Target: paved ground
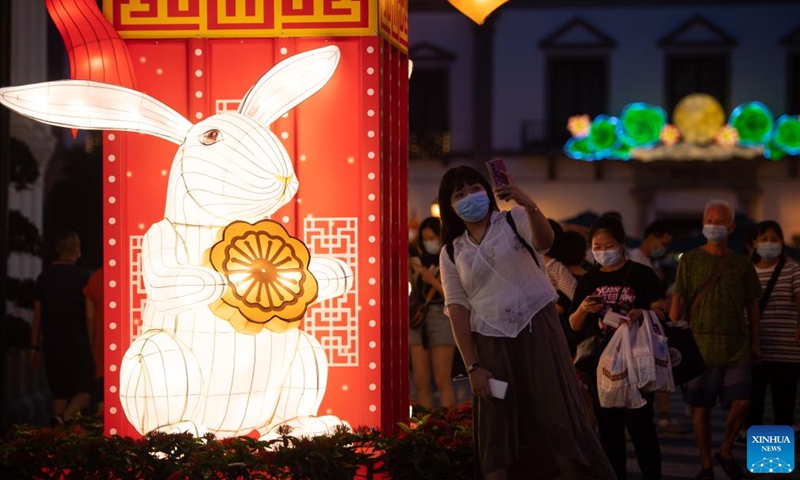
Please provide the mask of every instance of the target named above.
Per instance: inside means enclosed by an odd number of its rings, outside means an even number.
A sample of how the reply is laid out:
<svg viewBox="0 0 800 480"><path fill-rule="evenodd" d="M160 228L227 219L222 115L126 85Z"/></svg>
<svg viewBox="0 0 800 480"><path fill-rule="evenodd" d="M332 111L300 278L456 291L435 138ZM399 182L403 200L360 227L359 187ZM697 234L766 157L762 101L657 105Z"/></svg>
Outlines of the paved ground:
<svg viewBox="0 0 800 480"><path fill-rule="evenodd" d="M699 471L699 457L693 433L669 438L661 437L660 442L662 453L662 470L663 480L677 480L692 479ZM716 452L724 432L727 412L719 407L712 410L712 452ZM644 480L639 470L632 444L628 440L628 480ZM690 425L690 419L686 417L684 406L681 400L680 392L674 392L672 396L672 402L671 415ZM741 466L745 467L746 455L746 444L735 443L733 454ZM770 478L788 480L800 479L797 471L791 474L772 475L759 477L765 479ZM723 480L728 478L720 466L714 466L716 480ZM773 417L769 406L765 414L765 422L771 422Z"/></svg>
<svg viewBox="0 0 800 480"><path fill-rule="evenodd" d="M677 436L660 437L660 442L662 453L662 470L663 480L681 480L692 479L699 471L699 458L693 432ZM719 444L724 433L726 411L719 407L712 410L712 440L714 446L712 452L717 451ZM686 415L680 391L672 393L671 412L672 417L678 419L687 425L691 425L691 420ZM632 444L628 440L628 480L644 480L639 470ZM467 380L454 382L456 398L458 403L470 400L469 386ZM745 467L746 455L746 444L735 443L733 454L741 466ZM800 471L788 474L765 476L759 477L765 479L800 480ZM719 465L714 465L716 480L724 480L728 478ZM764 422L771 423L772 415L769 397ZM412 399L415 394L411 381ZM800 459L800 452L796 452L796 456Z"/></svg>

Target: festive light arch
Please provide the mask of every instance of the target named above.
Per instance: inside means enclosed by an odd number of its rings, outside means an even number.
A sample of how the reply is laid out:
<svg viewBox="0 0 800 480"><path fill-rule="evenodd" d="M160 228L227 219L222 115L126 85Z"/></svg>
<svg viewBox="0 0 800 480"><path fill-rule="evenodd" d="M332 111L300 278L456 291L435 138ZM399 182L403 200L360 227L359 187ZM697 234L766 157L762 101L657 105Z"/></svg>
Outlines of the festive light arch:
<svg viewBox="0 0 800 480"><path fill-rule="evenodd" d="M734 108L726 124L722 109L712 97L704 94L693 94L680 101L673 116L674 124L667 123L667 113L660 107L640 102L625 105L619 118L601 114L592 119L587 115L575 115L568 120L567 127L572 136L564 146L564 153L570 158L586 161L610 159L617 160L696 159L723 160L734 156L753 159L762 155L770 160L779 160L787 156L800 155L800 115L783 115L777 119L762 102L747 102Z"/></svg>

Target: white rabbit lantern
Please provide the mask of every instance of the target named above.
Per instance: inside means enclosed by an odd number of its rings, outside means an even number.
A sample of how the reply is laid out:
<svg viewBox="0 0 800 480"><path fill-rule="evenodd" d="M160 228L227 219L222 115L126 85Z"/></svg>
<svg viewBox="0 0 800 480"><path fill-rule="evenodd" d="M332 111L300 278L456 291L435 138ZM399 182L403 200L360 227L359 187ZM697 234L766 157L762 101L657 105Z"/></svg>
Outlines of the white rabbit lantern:
<svg viewBox="0 0 800 480"><path fill-rule="evenodd" d="M337 46L327 46L293 56L279 63L254 84L235 113L219 113L194 125L168 106L144 93L104 83L71 80L0 89L0 104L45 123L73 128L122 130L149 134L179 144L169 176L164 219L152 225L145 234L142 249L143 274L147 297L140 336L134 340L121 362L119 392L125 415L138 432L165 431L213 432L220 436L250 434L254 429L263 435L272 435L279 425L288 424L298 429L295 433L321 433L345 422L332 415L316 417L327 384L327 361L319 341L296 327L309 303L339 296L352 287L352 271L342 260L321 255L309 256L301 242L291 237L279 223L263 219L291 200L299 188L290 156L277 137L268 128L272 122L324 87L335 71L341 54ZM283 286L249 297L256 275L283 282ZM242 257L258 258L257 265L242 273Z"/></svg>
<svg viewBox="0 0 800 480"><path fill-rule="evenodd" d="M283 338L293 339L298 325L321 344L329 369L320 368L319 388L330 385L321 404L316 396L306 394L302 362L294 360L276 407L274 396L265 400L263 408L276 411L271 426L301 412L318 411L361 425L379 425L389 431L408 416L408 369L405 314L406 269L408 60L408 13L406 0L369 0L331 5L324 2L275 2L273 8L262 2L220 2L216 0L196 0L166 5L166 1L103 0L103 12L109 27L117 32L130 56L138 89L175 108L184 117L194 122L225 112L236 112L247 89L274 65L294 55L328 45L337 45L342 59L332 80L308 101L279 117L269 126L287 152L302 186L292 199L269 216L306 244L311 255L310 269L329 269L314 278L340 278L342 262L322 262L323 255L344 261L353 271L353 286L342 296L333 296L342 282L318 282L318 299L302 320L267 322L267 333L289 327ZM143 246L145 229L185 205L162 203L174 179L172 164L176 147L152 135L107 131L103 135L103 225L105 273L105 434L137 435L137 429L125 418L131 396L121 397L127 377L120 376L123 354L144 329L142 319L150 313L145 288ZM187 362L186 377L195 385L195 372L204 369L209 354L222 363L234 361L213 349L204 350L196 369L182 355L179 344L166 343L160 351ZM95 38L80 22L69 21L64 41L68 46L76 38ZM83 17L96 19L94 2L79 0L53 0L74 6ZM304 343L296 355L312 366L320 352L317 345ZM220 310L215 311L241 328L251 325ZM230 135L211 146L220 150L231 143ZM220 343L228 334L228 325L213 334ZM192 295L195 287L186 284L176 293ZM186 258L181 239L172 250ZM249 177L237 193L248 195ZM214 203L215 198L198 193L197 198ZM187 173L198 177L203 173L189 169ZM212 307L229 308L217 300ZM258 373L273 372L271 364ZM203 266L219 272L209 261ZM88 77L105 82L107 77Z"/></svg>

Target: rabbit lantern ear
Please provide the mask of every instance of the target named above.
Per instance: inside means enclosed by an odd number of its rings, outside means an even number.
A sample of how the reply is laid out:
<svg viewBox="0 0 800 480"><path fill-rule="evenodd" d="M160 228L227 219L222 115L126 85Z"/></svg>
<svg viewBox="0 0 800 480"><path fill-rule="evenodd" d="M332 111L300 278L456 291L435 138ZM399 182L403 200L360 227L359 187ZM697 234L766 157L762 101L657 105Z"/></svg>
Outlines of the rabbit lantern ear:
<svg viewBox="0 0 800 480"><path fill-rule="evenodd" d="M248 91L239 108L238 112L254 119L262 125L267 126L284 114L321 89L331 78L338 64L340 57L340 51L338 47L332 45L295 55L277 64L271 69Z"/></svg>
<svg viewBox="0 0 800 480"><path fill-rule="evenodd" d="M45 123L58 126L94 130L114 130L138 132L156 136L177 144L181 144L192 124L180 114L158 100L143 93L119 86L97 82L78 80L65 80L4 88L0 89L0 103L23 115Z"/></svg>

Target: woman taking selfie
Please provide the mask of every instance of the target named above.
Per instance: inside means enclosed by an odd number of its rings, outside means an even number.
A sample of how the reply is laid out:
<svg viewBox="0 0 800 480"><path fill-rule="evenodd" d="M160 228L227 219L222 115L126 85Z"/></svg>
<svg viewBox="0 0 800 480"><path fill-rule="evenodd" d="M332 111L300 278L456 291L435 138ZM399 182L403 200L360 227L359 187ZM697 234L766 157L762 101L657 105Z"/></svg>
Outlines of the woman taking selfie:
<svg viewBox="0 0 800 480"><path fill-rule="evenodd" d="M486 480L513 478L515 468L524 458L536 465L555 465L564 479L596 478L614 479L614 474L588 422L583 402L555 305L557 294L544 273L542 255L551 245L553 234L546 218L532 199L511 181L492 190L487 180L473 168L463 166L451 169L442 177L439 190L443 246L440 263L446 308L460 353L467 368L474 399L473 410L476 457ZM493 397L489 380L508 383L504 398ZM517 204L508 212L498 212L495 196L502 200L514 200ZM523 478L537 478L540 469L525 471Z"/></svg>

